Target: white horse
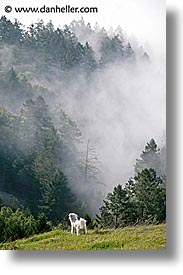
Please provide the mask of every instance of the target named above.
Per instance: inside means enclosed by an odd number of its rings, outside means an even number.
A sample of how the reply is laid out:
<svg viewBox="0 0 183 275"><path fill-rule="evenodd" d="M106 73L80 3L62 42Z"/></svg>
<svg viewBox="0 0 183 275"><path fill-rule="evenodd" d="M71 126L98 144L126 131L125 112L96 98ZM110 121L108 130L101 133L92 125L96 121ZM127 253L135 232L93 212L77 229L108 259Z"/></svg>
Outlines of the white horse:
<svg viewBox="0 0 183 275"><path fill-rule="evenodd" d="M79 235L79 231L80 229L85 231L84 232L86 235L87 231L86 222L87 222L86 220L82 218L78 219L78 215L74 213L71 213L67 216L69 216L69 218L71 225L71 234L75 233L74 232L74 228L76 231L77 235Z"/></svg>

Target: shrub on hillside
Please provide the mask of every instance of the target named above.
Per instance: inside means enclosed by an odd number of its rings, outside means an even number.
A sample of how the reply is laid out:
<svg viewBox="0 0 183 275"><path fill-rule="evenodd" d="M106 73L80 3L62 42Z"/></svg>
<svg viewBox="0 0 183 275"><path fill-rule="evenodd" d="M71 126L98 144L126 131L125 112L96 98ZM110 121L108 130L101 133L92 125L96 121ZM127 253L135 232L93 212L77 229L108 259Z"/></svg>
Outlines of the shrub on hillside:
<svg viewBox="0 0 183 275"><path fill-rule="evenodd" d="M28 209L24 211L23 211L19 209L13 210L12 208L8 207L2 207L0 211L0 242L12 241L26 237L28 237L34 234L40 233L51 230L52 226L52 225L44 214L40 214L37 220L35 219Z"/></svg>

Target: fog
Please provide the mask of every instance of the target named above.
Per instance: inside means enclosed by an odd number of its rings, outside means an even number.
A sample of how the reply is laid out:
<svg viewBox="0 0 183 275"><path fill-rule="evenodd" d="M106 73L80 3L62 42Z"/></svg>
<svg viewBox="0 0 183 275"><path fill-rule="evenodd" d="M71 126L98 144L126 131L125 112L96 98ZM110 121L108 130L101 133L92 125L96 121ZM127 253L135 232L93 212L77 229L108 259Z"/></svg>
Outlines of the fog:
<svg viewBox="0 0 183 275"><path fill-rule="evenodd" d="M47 93L46 101L51 111L58 107L64 110L73 121L75 121L81 131L83 140L83 148L85 148L88 140L94 147L100 162L99 168L101 172L101 180L106 186L102 187L104 196L107 192L111 192L117 184L125 184L130 177L134 175L134 167L136 160L140 155L146 144L151 138L155 139L158 145L162 145L162 139L166 126L165 116L166 102L165 77L165 64L162 58L154 60L150 55L150 60L146 61L140 58L141 54L145 50L138 45L133 36L131 39L137 54L137 61L116 62L108 64L105 68L97 70L88 77L84 72L73 69L68 73L58 71L55 67L50 69L49 74L42 72L38 75L34 74L34 64L24 65L14 65L15 71L22 72L29 71L28 80L34 85L41 85L47 88L50 92L51 98ZM100 58L101 36L106 34L100 30L95 36L92 32L84 34L73 28L79 41L83 43L89 41L95 52L96 61ZM1 67L4 71L10 69L13 63L12 48L1 48L0 52L1 60ZM86 192L75 186L73 186L74 193ZM91 204L90 207L99 207ZM54 116L52 121L56 124ZM80 188L82 183L77 183ZM71 173L67 169L66 174Z"/></svg>
<svg viewBox="0 0 183 275"><path fill-rule="evenodd" d="M76 75L74 83L67 84L67 89L58 91L59 83L55 82L55 88L60 104L72 119L76 121L84 137L85 141L89 138L99 154L102 167L102 173L103 179L106 185L106 191L111 191L116 184L124 184L134 173L134 166L136 161L148 141L153 138L160 144L165 128L165 76L163 70L163 66L156 67L151 63L146 63L142 62L137 65L127 64L112 64L103 71L98 72L93 75L89 82L83 79L78 80Z"/></svg>

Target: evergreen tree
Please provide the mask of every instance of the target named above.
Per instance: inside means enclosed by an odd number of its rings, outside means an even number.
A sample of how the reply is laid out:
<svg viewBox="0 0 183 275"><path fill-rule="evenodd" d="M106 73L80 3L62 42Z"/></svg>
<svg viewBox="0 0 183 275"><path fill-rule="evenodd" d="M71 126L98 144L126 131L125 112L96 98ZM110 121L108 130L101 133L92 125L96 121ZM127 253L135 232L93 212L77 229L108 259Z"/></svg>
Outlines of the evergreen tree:
<svg viewBox="0 0 183 275"><path fill-rule="evenodd" d="M157 176L155 171L151 168L149 169L145 169L138 173L134 178L134 184L133 188L135 204L136 204L137 210L138 219L142 222L146 222L159 223L164 221L166 217L166 192L164 186L163 188L162 180L161 178Z"/></svg>
<svg viewBox="0 0 183 275"><path fill-rule="evenodd" d="M135 214L134 212L132 216L132 209L134 210L132 202L131 203L130 198L127 193L127 190L120 185L119 185L114 188L114 189L112 193L108 193L107 198L108 199L104 200L104 204L100 209L101 215L99 221L100 219L100 224L104 227L112 227L116 228L119 227L123 227L133 223L134 222Z"/></svg>
<svg viewBox="0 0 183 275"><path fill-rule="evenodd" d="M128 43L125 49L125 56L128 60L129 62L129 60L133 62L134 60L135 62L135 52L134 52L130 43Z"/></svg>
<svg viewBox="0 0 183 275"><path fill-rule="evenodd" d="M149 169L151 168L155 170L158 176L165 177L166 171L166 148L165 148L161 150L158 148L157 144L153 138L147 143L146 147L145 145L145 150L143 150L141 156L140 154L140 159L138 159L136 160L135 169L135 173L141 172L142 170L146 168Z"/></svg>
<svg viewBox="0 0 183 275"><path fill-rule="evenodd" d="M13 45L21 42L23 37L23 32L21 24L16 20L15 21L14 23L13 23L4 16L3 15L0 19L0 42L7 43L11 45Z"/></svg>
<svg viewBox="0 0 183 275"><path fill-rule="evenodd" d="M121 227L134 224L147 223L151 223L155 224L163 222L166 220L166 191L162 183L162 179L156 175L156 172L152 169L145 169L140 172L135 177L130 179L127 184L123 187L119 185L115 187L112 193L108 193L106 200L104 200L104 205L100 209L100 216L97 216L98 223L103 227Z"/></svg>
<svg viewBox="0 0 183 275"><path fill-rule="evenodd" d="M1 105L15 112L19 112L20 107L24 102L32 97L33 97L34 93L32 85L26 81L26 78L20 79L17 74L13 67L2 77L1 84L2 85L0 91Z"/></svg>
<svg viewBox="0 0 183 275"><path fill-rule="evenodd" d="M36 150L34 160L32 166L32 168L39 183L41 194L40 203L40 208L42 212L44 208L44 211L49 218L55 218L54 220L59 218L59 216L62 217L63 213L65 213L64 207L64 203L67 203L61 198L65 195L66 197L70 191L67 187L67 181L59 167L59 157L57 151L57 149L59 153L59 146L58 137L55 128L51 128L45 130L39 137L38 146ZM55 211L54 216L53 214L55 207L58 203L60 204L59 213ZM72 202L68 200L68 203Z"/></svg>
<svg viewBox="0 0 183 275"><path fill-rule="evenodd" d="M22 113L27 119L28 124L27 125L31 131L29 137L33 138L33 146L31 146L29 150L33 150L33 156L31 164L31 168L37 180L40 191L40 198L38 202L39 205L38 208L41 209L41 212L45 212L47 216L55 222L65 214L66 210L68 210L68 205L72 205L72 201L73 197L71 192L68 186L68 182L62 171L60 166L63 160L63 156L61 154L63 151L63 145L60 141L58 134L51 121L48 110L43 98L39 97L36 101L31 100L27 102Z"/></svg>
<svg viewBox="0 0 183 275"><path fill-rule="evenodd" d="M4 78L6 86L10 89L9 90L13 92L15 90L17 90L18 86L18 78L16 73L13 68L13 66L8 72Z"/></svg>
<svg viewBox="0 0 183 275"><path fill-rule="evenodd" d="M111 40L109 37L105 37L102 41L101 50L101 55L100 64L102 65L106 65L104 64L115 62L119 62L123 60L125 56L124 47L122 44L122 43L118 37L116 36L114 36Z"/></svg>

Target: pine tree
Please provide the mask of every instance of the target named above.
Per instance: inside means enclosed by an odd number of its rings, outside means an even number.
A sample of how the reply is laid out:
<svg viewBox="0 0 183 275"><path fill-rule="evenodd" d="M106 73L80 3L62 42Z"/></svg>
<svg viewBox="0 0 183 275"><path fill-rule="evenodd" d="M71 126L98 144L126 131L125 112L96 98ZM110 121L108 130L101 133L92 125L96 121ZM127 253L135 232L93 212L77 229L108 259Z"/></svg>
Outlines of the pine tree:
<svg viewBox="0 0 183 275"><path fill-rule="evenodd" d="M134 177L134 183L133 190L135 203L137 208L137 212L138 218L141 222L146 222L159 223L164 221L166 217L166 192L164 188L162 183L162 179L156 175L156 171L151 168L149 169L145 169L140 172L138 172L137 176Z"/></svg>
<svg viewBox="0 0 183 275"><path fill-rule="evenodd" d="M0 42L7 43L11 45L17 44L21 42L23 37L23 33L22 26L16 19L14 23L13 23L4 16L3 15L0 19Z"/></svg>
<svg viewBox="0 0 183 275"><path fill-rule="evenodd" d="M140 156L140 159L137 159L136 162L135 169L135 173L141 172L142 170L146 168L149 169L151 168L155 170L159 177L160 176L164 176L166 173L165 169L163 169L163 167L165 168L165 158L161 158L161 151L158 147L157 144L153 138L146 144L145 149L146 150L143 150Z"/></svg>
<svg viewBox="0 0 183 275"><path fill-rule="evenodd" d="M104 200L104 204L100 209L101 216L100 217L100 224L104 227L115 227L113 228L122 227L131 224L134 222L135 217L134 212L132 216L132 209L134 210L132 203L129 196L128 195L127 190L120 185L119 185L114 188L114 189L112 193L108 193L106 200Z"/></svg>
<svg viewBox="0 0 183 275"><path fill-rule="evenodd" d="M15 91L18 87L19 86L18 79L17 75L14 69L13 70L13 66L8 72L4 78L6 87L11 91L11 93L15 92Z"/></svg>

